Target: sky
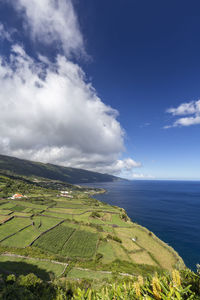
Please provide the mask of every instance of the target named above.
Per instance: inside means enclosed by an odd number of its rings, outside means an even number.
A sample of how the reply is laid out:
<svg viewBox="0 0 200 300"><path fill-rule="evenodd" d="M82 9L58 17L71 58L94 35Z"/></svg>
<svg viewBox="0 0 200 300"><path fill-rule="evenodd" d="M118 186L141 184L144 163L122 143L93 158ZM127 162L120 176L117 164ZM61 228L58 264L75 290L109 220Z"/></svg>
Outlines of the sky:
<svg viewBox="0 0 200 300"><path fill-rule="evenodd" d="M0 153L28 159L87 169L104 173L108 173L131 179L155 179L200 180L200 71L200 1L172 0L165 1L155 0L109 0L0 0Z"/></svg>

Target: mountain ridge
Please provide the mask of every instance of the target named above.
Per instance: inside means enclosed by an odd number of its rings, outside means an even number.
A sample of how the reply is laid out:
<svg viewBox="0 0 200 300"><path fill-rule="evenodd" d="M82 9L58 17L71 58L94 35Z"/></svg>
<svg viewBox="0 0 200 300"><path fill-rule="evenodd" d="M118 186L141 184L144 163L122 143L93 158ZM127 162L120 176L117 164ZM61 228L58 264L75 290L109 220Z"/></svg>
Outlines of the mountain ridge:
<svg viewBox="0 0 200 300"><path fill-rule="evenodd" d="M53 180L60 180L69 183L74 184L83 183L106 182L110 182L119 180L123 180L121 178L111 175L82 169L62 166L57 165L49 163L44 163L22 159L16 157L5 155L0 154L0 170L9 171L13 173L19 174L23 176L30 176L41 177Z"/></svg>

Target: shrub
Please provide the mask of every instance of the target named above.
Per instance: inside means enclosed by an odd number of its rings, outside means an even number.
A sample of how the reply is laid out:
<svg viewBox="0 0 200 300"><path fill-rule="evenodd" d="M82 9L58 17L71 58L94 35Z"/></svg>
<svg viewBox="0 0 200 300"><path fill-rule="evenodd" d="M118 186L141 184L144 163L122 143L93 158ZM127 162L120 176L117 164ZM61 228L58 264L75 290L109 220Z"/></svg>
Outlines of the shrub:
<svg viewBox="0 0 200 300"><path fill-rule="evenodd" d="M96 262L99 262L102 257L103 259L103 254L99 253L97 253L95 258Z"/></svg>
<svg viewBox="0 0 200 300"><path fill-rule="evenodd" d="M101 216L97 211L93 211L90 216L93 218L100 218Z"/></svg>
<svg viewBox="0 0 200 300"><path fill-rule="evenodd" d="M113 236L110 234L108 234L107 237L107 239L111 239L119 243L122 243L122 241L119 237L115 236Z"/></svg>

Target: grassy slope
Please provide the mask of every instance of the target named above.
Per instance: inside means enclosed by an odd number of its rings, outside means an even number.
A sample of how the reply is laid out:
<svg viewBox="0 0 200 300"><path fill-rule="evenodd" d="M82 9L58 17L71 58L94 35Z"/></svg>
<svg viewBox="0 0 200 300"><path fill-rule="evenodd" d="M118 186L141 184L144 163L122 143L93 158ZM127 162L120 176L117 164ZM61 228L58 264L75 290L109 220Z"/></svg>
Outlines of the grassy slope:
<svg viewBox="0 0 200 300"><path fill-rule="evenodd" d="M0 209L3 218L14 216L18 214L27 218L17 217L0 226L0 237L7 237L11 232L16 234L0 243L0 253L8 252L37 257L50 257L56 260L68 261L72 267L69 271L69 277L74 278L75 274L80 274L76 276L88 278L89 272L77 268L89 269L97 272L104 271L102 270L139 274L145 274L161 269L172 270L174 266L184 268L184 263L175 251L160 240L145 228L133 223L127 217L127 221L121 218L124 213L123 209L104 204L90 197L93 192L88 189L86 193L76 188L70 187L72 199L55 196L59 193L51 188L46 189L19 181L9 179L5 177L0 177L0 183L2 190L0 193ZM13 192L16 186L25 189L27 198L16 201L7 198L1 199L1 193L4 194L3 189L7 186L9 181L9 189ZM46 233L44 232L59 223L60 221L64 222ZM28 224L33 224L20 232L16 232ZM26 247L38 237L40 237L34 242L32 247ZM16 261L20 270L20 263L17 257ZM136 243L131 239L136 237ZM28 213L31 208L32 214ZM90 278L93 279L92 271ZM12 257L13 262L16 257ZM49 273L49 268L45 270ZM102 279L104 273L100 276Z"/></svg>
<svg viewBox="0 0 200 300"><path fill-rule="evenodd" d="M118 178L107 174L103 174L89 171L81 169L72 168L59 166L51 164L47 164L36 162L20 159L13 157L2 155L0 155L0 170L13 172L13 173L25 176L30 176L41 177L55 180L59 180L70 183L85 183L114 181L118 179Z"/></svg>

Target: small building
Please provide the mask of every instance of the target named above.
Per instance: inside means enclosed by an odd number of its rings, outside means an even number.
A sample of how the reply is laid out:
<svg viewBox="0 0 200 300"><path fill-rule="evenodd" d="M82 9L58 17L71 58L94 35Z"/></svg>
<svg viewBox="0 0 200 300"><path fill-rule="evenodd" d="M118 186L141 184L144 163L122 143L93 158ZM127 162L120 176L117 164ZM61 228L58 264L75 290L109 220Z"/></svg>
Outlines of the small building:
<svg viewBox="0 0 200 300"><path fill-rule="evenodd" d="M26 196L23 195L21 194L16 193L18 194L14 194L11 198L12 199L20 199Z"/></svg>
<svg viewBox="0 0 200 300"><path fill-rule="evenodd" d="M61 191L60 194L61 197L73 198L73 196L68 194L72 192L70 191Z"/></svg>
<svg viewBox="0 0 200 300"><path fill-rule="evenodd" d="M61 195L66 195L70 193L67 191L61 191Z"/></svg>

